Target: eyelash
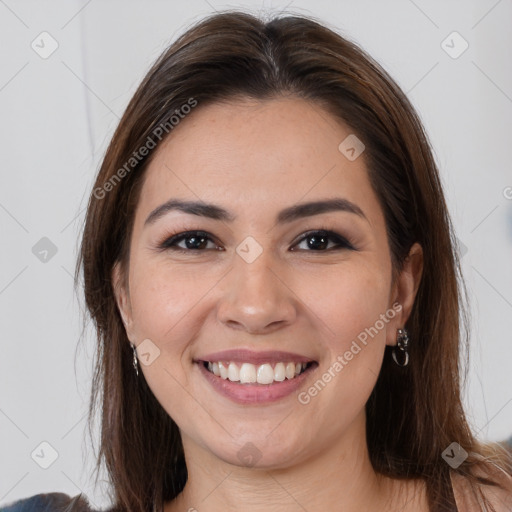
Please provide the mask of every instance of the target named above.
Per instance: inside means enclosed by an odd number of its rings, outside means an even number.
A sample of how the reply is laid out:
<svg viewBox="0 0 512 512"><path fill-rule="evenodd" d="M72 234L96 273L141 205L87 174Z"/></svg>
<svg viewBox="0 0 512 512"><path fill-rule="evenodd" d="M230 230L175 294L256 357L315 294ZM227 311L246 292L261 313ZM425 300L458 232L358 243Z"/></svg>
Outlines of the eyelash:
<svg viewBox="0 0 512 512"><path fill-rule="evenodd" d="M188 231L176 233L166 237L158 246L161 251L169 250L180 253L188 253L192 252L197 253L212 249L188 249L177 247L175 244L188 238L197 237L206 238L210 241L216 243L214 238L207 232L200 230L192 230ZM297 245L314 236L323 236L336 243L337 247L321 250L315 250L301 249L301 251L318 253L325 252L330 252L334 250L341 250L345 249L352 250L356 250L350 242L344 237L331 230L323 229L312 230L305 233L293 246Z"/></svg>

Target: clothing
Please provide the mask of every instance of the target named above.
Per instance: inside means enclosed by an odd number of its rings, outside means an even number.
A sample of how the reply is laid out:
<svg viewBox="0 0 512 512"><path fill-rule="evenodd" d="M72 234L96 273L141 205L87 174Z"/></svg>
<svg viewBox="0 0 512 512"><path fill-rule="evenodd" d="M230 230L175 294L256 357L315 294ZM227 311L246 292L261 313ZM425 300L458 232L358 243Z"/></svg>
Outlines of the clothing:
<svg viewBox="0 0 512 512"><path fill-rule="evenodd" d="M85 497L80 494L73 497L61 492L51 492L38 494L12 502L0 506L0 512L102 512L101 509L96 509L92 508Z"/></svg>

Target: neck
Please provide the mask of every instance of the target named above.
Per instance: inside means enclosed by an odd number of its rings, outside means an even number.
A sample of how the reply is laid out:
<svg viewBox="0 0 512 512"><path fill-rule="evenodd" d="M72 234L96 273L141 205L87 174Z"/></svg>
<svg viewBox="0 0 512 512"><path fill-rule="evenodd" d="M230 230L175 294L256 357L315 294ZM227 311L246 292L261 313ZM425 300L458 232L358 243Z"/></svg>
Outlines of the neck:
<svg viewBox="0 0 512 512"><path fill-rule="evenodd" d="M188 472L188 481L182 493L174 500L166 504L164 512L179 510L207 510L211 512L230 510L243 510L247 512L278 510L285 512L296 512L300 510L342 510L346 512L359 512L363 510L385 510L391 495L391 479L376 474L371 465L366 443L364 423L365 419L362 414L338 442L313 455L287 467L257 468L240 467L225 462L186 438L183 439Z"/></svg>

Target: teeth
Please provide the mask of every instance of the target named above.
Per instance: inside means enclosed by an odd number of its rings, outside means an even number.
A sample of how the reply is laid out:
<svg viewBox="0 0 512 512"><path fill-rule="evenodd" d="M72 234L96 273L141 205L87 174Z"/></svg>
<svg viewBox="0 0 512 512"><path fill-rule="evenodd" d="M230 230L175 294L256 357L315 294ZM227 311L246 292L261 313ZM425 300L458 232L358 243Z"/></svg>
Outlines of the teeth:
<svg viewBox="0 0 512 512"><path fill-rule="evenodd" d="M218 365L220 373L220 377L223 379L227 379L228 377L228 367L224 364L221 362L219 362ZM211 364L210 362L209 364Z"/></svg>
<svg viewBox="0 0 512 512"><path fill-rule="evenodd" d="M267 363L259 366L257 373L257 382L260 384L271 384L274 379L274 371L271 365Z"/></svg>
<svg viewBox="0 0 512 512"><path fill-rule="evenodd" d="M231 381L239 381L240 379L240 375L239 370L236 364L234 363L230 363L228 369L228 379Z"/></svg>
<svg viewBox="0 0 512 512"><path fill-rule="evenodd" d="M285 367L284 363L280 362L278 363L277 363L274 369L274 380L278 381L279 382L284 381L286 376L285 373Z"/></svg>
<svg viewBox="0 0 512 512"><path fill-rule="evenodd" d="M273 368L271 364L267 363L257 366L250 363L242 363L240 367L235 362L222 362L208 362L207 366L209 371L225 380L227 379L233 382L266 384L272 384L274 381L281 382L287 379L291 380L304 371L308 363L278 362Z"/></svg>
<svg viewBox="0 0 512 512"><path fill-rule="evenodd" d="M295 374L295 364L290 362L290 363L287 364L285 370L285 374L287 379L290 379L294 378Z"/></svg>
<svg viewBox="0 0 512 512"><path fill-rule="evenodd" d="M239 372L240 379L240 383L252 383L256 382L257 377L256 373L256 369L254 365L247 363L243 363L240 369L240 374Z"/></svg>

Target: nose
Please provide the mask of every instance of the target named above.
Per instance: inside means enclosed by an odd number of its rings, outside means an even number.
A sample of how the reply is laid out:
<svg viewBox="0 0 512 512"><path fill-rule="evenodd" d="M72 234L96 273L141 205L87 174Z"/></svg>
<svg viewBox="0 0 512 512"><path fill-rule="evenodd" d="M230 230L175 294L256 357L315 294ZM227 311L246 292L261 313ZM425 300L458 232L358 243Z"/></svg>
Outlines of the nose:
<svg viewBox="0 0 512 512"><path fill-rule="evenodd" d="M217 316L219 321L231 328L245 331L252 334L267 334L291 324L296 317L298 301L292 290L287 286L284 274L279 272L280 266L267 255L270 251L265 251L254 261L249 263L235 253L232 268L223 281L222 294L217 306Z"/></svg>

